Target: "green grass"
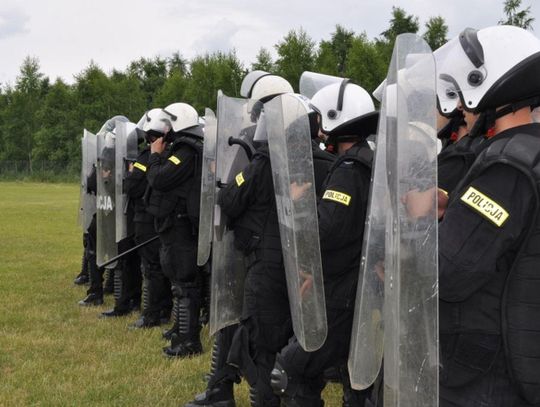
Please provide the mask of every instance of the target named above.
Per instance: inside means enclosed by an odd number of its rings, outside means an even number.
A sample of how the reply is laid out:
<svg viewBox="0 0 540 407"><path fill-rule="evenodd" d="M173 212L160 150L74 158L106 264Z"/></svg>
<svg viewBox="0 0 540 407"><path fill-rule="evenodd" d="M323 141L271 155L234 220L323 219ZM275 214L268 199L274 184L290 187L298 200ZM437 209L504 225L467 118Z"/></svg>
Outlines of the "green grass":
<svg viewBox="0 0 540 407"><path fill-rule="evenodd" d="M113 306L112 298L107 298L105 306L89 309L79 307L76 302L84 297L85 289L73 286L72 281L80 269L81 247L81 232L76 223L76 211L78 199L78 186L73 184L51 184L0 182L0 406L180 406L205 388L204 375L209 370L210 340L204 329L204 356L184 360L168 360L161 355L161 348L166 344L160 337L161 330L129 331L126 326L138 316L109 320L97 319L100 312ZM332 385L326 391L326 406L340 406L340 388ZM249 407L247 388L244 383L236 389L237 407Z"/></svg>

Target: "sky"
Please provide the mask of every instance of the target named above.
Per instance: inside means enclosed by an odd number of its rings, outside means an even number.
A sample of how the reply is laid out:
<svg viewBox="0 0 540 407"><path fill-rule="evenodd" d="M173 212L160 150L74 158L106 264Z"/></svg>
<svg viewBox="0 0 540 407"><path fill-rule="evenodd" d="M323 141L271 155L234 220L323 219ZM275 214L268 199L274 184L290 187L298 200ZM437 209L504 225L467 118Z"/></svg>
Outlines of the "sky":
<svg viewBox="0 0 540 407"><path fill-rule="evenodd" d="M39 58L42 72L54 81L58 76L70 83L92 60L108 73L114 68L122 70L132 61L140 57L169 56L178 51L187 59L206 52L234 50L248 68L261 47L267 48L275 56L274 45L279 42L290 29L302 27L316 41L327 39L337 23L358 33L365 31L369 38L374 38L388 27L392 6L401 7L420 18L421 34L429 17L440 15L444 17L449 27L449 39L466 27L480 28L496 24L503 16L503 0L325 0L90 0L0 0L0 9L0 84L14 83L22 61L28 55ZM523 0L523 6L532 5L532 15L537 18L533 26L535 33L540 33L540 2L536 0Z"/></svg>

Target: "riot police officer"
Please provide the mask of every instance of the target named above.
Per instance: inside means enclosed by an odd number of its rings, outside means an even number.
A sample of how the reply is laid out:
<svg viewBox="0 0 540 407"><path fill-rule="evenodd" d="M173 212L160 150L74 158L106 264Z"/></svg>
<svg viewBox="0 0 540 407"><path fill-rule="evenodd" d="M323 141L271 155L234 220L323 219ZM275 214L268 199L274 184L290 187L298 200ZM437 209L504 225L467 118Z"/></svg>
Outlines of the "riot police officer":
<svg viewBox="0 0 540 407"><path fill-rule="evenodd" d="M201 291L197 261L197 222L199 205L202 143L202 131L197 113L193 107L184 103L176 103L163 110L161 116L149 119L168 123L169 129L163 129L167 136L157 138L151 145L151 151L147 168L147 179L151 188L147 211L155 217L156 228L161 240L160 259L163 272L171 280L173 297L173 320L176 330L171 338L171 346L164 348L164 353L168 356L183 357L202 353L202 346L200 340L200 313Z"/></svg>
<svg viewBox="0 0 540 407"><path fill-rule="evenodd" d="M149 144L139 153L136 161L130 166L128 175L126 179L126 191L134 205L135 240L138 245L158 236L154 226L154 217L147 211L147 207L144 201L145 194L148 190L148 183L146 176L150 152L149 145L158 138L165 136L166 123L158 119L162 116L162 109L153 109L144 114L139 123L137 129L140 138ZM139 249L143 276L143 291L142 295L143 305L140 318L130 326L134 328L148 328L160 325L163 320L168 320L172 306L172 298L170 282L161 269L159 254L160 245L159 240L155 240Z"/></svg>
<svg viewBox="0 0 540 407"><path fill-rule="evenodd" d="M540 332L537 322L539 306L537 270L539 258L536 237L540 228L538 216L540 137L540 127L532 122L530 111L540 95L540 41L531 33L517 27L497 26L478 30L468 29L442 47L437 59L438 74L458 89L460 107L469 114L478 115L476 125L485 138L478 148L478 155L466 176L452 193L439 229L439 280L441 365L440 380L440 406L533 406L540 402L539 360L540 350L537 339Z"/></svg>
<svg viewBox="0 0 540 407"><path fill-rule="evenodd" d="M365 139L376 131L378 113L369 94L361 87L344 81L326 86L313 96L311 105L319 113L321 130L329 136L329 142L334 145L339 157L332 166L323 186L318 206L320 237L325 289L328 327L328 338L320 349L310 353L303 350L295 338L278 354L272 376L272 386L277 394L281 395L282 406L322 406L321 392L325 384L323 374L328 367L345 364L348 354L352 324L364 225L370 182L373 152ZM363 405L364 394L351 391L345 378L345 388L344 405Z"/></svg>

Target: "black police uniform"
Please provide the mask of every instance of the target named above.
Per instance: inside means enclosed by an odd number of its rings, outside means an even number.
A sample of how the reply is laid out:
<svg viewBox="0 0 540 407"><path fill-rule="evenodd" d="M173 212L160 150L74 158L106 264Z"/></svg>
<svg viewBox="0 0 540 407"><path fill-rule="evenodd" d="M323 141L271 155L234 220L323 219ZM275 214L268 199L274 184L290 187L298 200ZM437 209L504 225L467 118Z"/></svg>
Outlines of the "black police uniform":
<svg viewBox="0 0 540 407"><path fill-rule="evenodd" d="M322 406L321 392L325 385L323 373L326 368L346 364L349 349L359 271L363 233L370 183L373 153L365 140L357 143L335 161L328 175L318 204L319 224L328 324L328 337L323 346L315 352L305 352L294 338L277 356L276 368L273 373L273 385L276 392L282 395L282 400L285 406ZM344 399L345 405L361 405L365 396L359 392L352 392L346 376L344 386L347 390Z"/></svg>
<svg viewBox="0 0 540 407"><path fill-rule="evenodd" d="M260 147L249 165L237 176L236 180L220 191L219 198L221 208L230 220L235 234L235 246L248 257L249 263L244 288L244 301L241 325L236 332L228 361L239 367L251 386L251 398L253 406L279 406L279 399L274 395L270 386L270 375L275 359L275 355L287 342L292 333L292 327L279 231L279 227L268 147L265 145Z"/></svg>
<svg viewBox="0 0 540 407"><path fill-rule="evenodd" d="M85 235L86 239L85 249L86 253L86 258L88 262L89 277L90 285L87 291L87 298L79 302L80 305L101 304L103 303L103 271L97 268L96 260L97 248L96 241L97 235L96 214L94 214L92 218L91 222ZM97 194L97 172L95 166L87 179L87 192L90 193Z"/></svg>
<svg viewBox="0 0 540 407"><path fill-rule="evenodd" d="M163 273L171 281L174 300L173 311L174 323L177 330L172 338L171 347L165 348L165 353L170 356L184 356L203 352L199 337L200 329L199 318L201 294L199 276L199 269L197 265L197 226L190 215L190 209L199 203L192 203L193 198L200 189L200 170L202 163L199 157L202 150L202 143L198 143L196 150L194 138L187 136L178 136L162 154L152 153L149 158L147 172L147 180L152 189L149 197L147 211L155 217L155 225L161 241L160 260Z"/></svg>
<svg viewBox="0 0 540 407"><path fill-rule="evenodd" d="M159 255L160 243L158 239L138 250L141 259L143 276L143 305L141 326L150 326L159 325L161 316L167 318L172 307L172 298L170 282L161 269ZM154 226L154 217L147 212L144 197L148 187L146 176L148 162L150 155L150 148L145 148L139 154L131 172L127 176L125 182L126 192L133 204L135 213L134 217L135 239L136 244L140 244L158 235Z"/></svg>
<svg viewBox="0 0 540 407"><path fill-rule="evenodd" d="M440 382L440 405L465 407L483 405L492 407L533 406L540 402L539 358L540 354L538 316L540 308L540 287L537 270L540 253L538 246L539 227L538 204L540 172L537 167L540 159L540 125L532 124L509 129L482 143L478 157L463 181L450 196L450 201L439 229L439 274L441 363Z"/></svg>

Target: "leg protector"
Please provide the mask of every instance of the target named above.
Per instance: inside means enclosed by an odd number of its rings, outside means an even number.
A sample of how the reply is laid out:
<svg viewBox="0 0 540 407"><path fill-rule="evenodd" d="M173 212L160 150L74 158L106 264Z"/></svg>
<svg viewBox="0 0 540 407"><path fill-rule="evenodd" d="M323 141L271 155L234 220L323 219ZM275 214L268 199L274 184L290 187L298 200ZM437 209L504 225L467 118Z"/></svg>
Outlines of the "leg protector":
<svg viewBox="0 0 540 407"><path fill-rule="evenodd" d="M103 285L103 293L106 294L113 294L114 292L114 269L106 269L105 273L105 277Z"/></svg>
<svg viewBox="0 0 540 407"><path fill-rule="evenodd" d="M147 278L143 278L142 289L142 315L144 316L148 314L149 308L149 286L148 288L149 283Z"/></svg>
<svg viewBox="0 0 540 407"><path fill-rule="evenodd" d="M125 263L122 261L120 262L119 263L119 267L112 271L114 277L113 278L113 282L114 290L113 288L115 303L119 303L118 302L122 296L123 281L122 280L124 272L123 268Z"/></svg>
<svg viewBox="0 0 540 407"><path fill-rule="evenodd" d="M177 297L178 307L178 312L176 316L178 325L178 331L171 336L171 347L164 347L164 352L167 356L176 357L182 357L194 355L202 353L202 345L200 341L200 325L199 321L200 309L199 287L195 284L182 283L182 286L173 287L173 291Z"/></svg>
<svg viewBox="0 0 540 407"><path fill-rule="evenodd" d="M178 322L180 318L180 305L179 301L175 296L173 299L173 306L171 314L171 319L172 317L173 324L169 329L164 331L162 335L163 339L170 340L171 340L173 334L177 334L179 325Z"/></svg>

